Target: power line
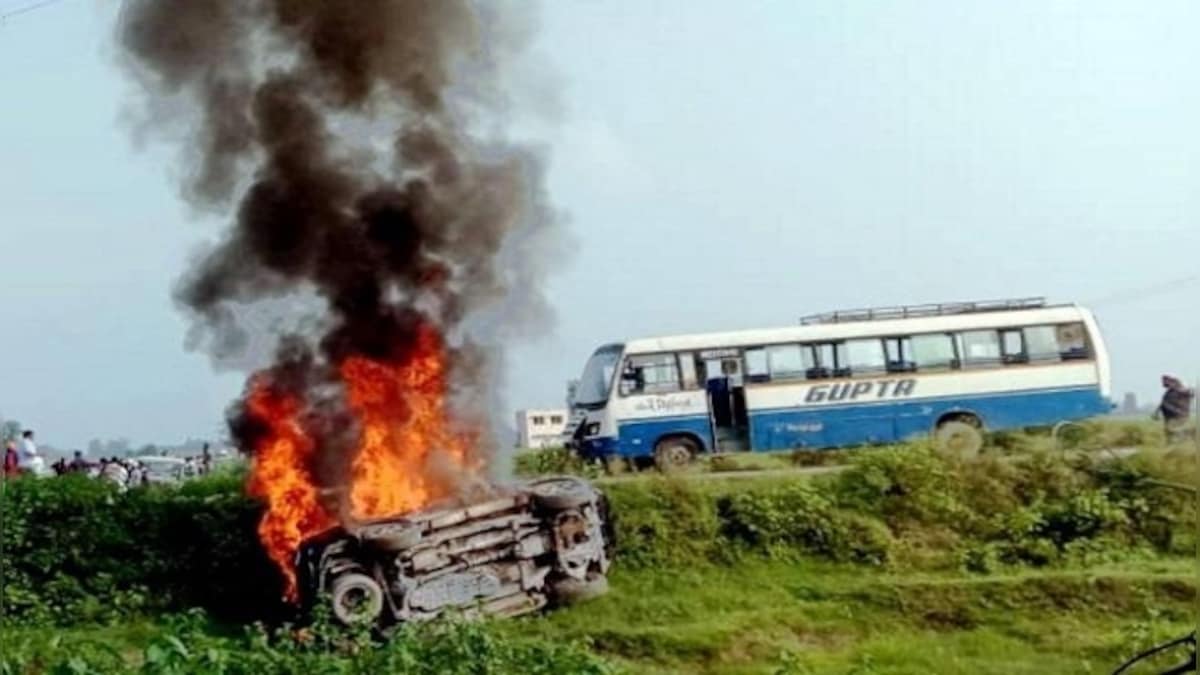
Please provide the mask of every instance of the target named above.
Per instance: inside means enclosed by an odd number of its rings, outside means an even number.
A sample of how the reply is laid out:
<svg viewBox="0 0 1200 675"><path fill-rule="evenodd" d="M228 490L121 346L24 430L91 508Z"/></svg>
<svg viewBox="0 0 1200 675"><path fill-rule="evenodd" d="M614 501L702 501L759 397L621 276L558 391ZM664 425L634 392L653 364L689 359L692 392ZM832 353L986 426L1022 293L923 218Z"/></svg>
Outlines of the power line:
<svg viewBox="0 0 1200 675"><path fill-rule="evenodd" d="M0 14L0 25L4 25L10 18L35 11L63 1L61 0L40 0L17 8L13 10Z"/></svg>
<svg viewBox="0 0 1200 675"><path fill-rule="evenodd" d="M1139 300L1147 296L1180 290L1181 288L1200 281L1200 275L1192 275L1138 288L1124 290L1099 298L1082 303L1091 306L1114 304L1135 300Z"/></svg>

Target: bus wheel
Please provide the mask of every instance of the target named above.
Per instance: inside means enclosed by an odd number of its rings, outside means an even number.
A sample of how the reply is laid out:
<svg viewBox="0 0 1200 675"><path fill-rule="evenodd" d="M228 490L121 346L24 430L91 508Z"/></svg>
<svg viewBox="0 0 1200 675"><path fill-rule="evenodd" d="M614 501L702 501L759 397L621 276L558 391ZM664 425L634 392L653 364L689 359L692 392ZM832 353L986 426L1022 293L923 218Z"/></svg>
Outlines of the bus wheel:
<svg viewBox="0 0 1200 675"><path fill-rule="evenodd" d="M657 444L654 456L656 466L660 471L665 473L681 469L689 465L698 451L696 444L691 440L682 436L673 436L662 440Z"/></svg>
<svg viewBox="0 0 1200 675"><path fill-rule="evenodd" d="M947 420L939 425L935 433L935 442L938 449L943 453L953 458L968 459L977 456L983 445L983 435L979 427L961 419Z"/></svg>

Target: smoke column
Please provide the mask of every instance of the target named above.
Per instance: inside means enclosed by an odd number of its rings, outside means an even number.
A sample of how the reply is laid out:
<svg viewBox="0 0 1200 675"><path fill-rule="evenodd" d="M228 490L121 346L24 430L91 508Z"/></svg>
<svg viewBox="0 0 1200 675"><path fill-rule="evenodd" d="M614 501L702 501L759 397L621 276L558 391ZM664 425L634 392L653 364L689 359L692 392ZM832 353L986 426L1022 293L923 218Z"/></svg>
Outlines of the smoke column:
<svg viewBox="0 0 1200 675"><path fill-rule="evenodd" d="M484 412L494 401L503 341L545 323L551 314L541 288L540 253L554 248L557 228L543 192L541 163L535 152L504 140L501 94L505 56L519 50L510 17L457 0L125 0L117 31L126 66L144 95L138 106L149 129L179 144L183 196L200 211L228 214L232 223L180 279L175 298L193 320L189 341L220 365L241 363L250 352L270 351L272 364L251 377L245 396L230 407L231 432L243 450L255 451L270 428L247 407L254 387L265 385L301 403L296 416L313 448L301 458L318 489L345 485L364 440L363 395L345 382L350 360L399 364L397 372L412 370L411 355L430 346L444 355L445 380L421 380L444 390L450 425L471 438L469 465L485 467L497 447ZM401 435L409 414L402 411L390 423ZM394 397L405 407L403 381Z"/></svg>

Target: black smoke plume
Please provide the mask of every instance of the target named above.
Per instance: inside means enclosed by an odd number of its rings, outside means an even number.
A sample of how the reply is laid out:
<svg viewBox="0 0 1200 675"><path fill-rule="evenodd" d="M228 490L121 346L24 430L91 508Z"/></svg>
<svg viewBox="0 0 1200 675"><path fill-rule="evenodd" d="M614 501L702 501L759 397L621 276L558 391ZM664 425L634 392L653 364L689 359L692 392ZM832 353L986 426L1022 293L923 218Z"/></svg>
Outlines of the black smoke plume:
<svg viewBox="0 0 1200 675"><path fill-rule="evenodd" d="M500 15L459 0L125 0L117 33L128 67L144 93L140 108L148 125L180 143L184 195L198 210L229 214L232 224L181 279L175 297L194 320L191 339L220 365L268 345L274 362L265 372L278 386L304 394L322 453L313 466L323 483L338 483L355 433L336 379L336 364L349 354L385 359L406 351L421 326L435 325L451 346L451 376L457 421L486 432L482 411L493 396L500 343L522 324L538 324L549 315L539 284L540 263L520 264L517 254L539 255L554 236L554 218L545 204L537 155L497 134L503 57L514 52ZM233 405L231 432L244 449L250 448L256 430ZM260 319L267 309L285 318L286 331ZM485 433L479 451L493 447Z"/></svg>

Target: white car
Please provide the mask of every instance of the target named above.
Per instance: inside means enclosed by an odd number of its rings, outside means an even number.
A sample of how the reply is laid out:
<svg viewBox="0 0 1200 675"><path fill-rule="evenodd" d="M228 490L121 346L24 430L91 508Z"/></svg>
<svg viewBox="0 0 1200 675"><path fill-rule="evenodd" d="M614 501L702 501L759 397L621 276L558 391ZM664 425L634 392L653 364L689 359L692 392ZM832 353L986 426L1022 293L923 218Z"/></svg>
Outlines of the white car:
<svg viewBox="0 0 1200 675"><path fill-rule="evenodd" d="M143 469L146 482L150 484L174 484L183 481L186 477L187 462L180 458L165 456L142 456L135 459Z"/></svg>
<svg viewBox="0 0 1200 675"><path fill-rule="evenodd" d="M384 628L399 623L433 618L451 609L469 616L513 616L535 611L551 604L568 604L605 593L613 547L613 534L606 497L585 481L570 476L540 479L482 502L423 511L399 517L334 529L303 544L296 560L302 606L311 609L317 601L329 601L336 619L348 625L374 625Z"/></svg>

